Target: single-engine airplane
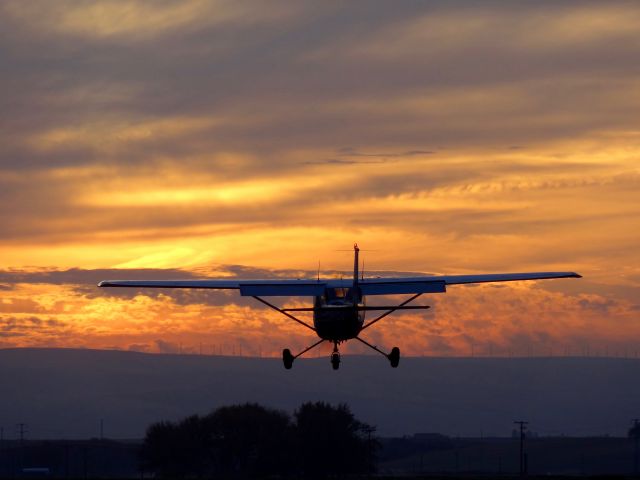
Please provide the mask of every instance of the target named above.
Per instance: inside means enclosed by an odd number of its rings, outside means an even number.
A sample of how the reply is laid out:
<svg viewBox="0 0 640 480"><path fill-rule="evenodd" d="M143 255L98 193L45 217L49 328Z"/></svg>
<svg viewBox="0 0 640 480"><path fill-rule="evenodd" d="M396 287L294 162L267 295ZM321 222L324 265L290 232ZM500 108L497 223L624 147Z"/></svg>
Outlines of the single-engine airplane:
<svg viewBox="0 0 640 480"><path fill-rule="evenodd" d="M326 341L333 343L333 349L330 359L333 369L338 370L341 361L338 345L348 340L355 339L386 357L394 369L399 365L400 351L397 346L387 353L361 338L360 333L395 311L414 309L429 309L429 306L408 306L410 302L427 293L445 293L447 285L563 278L582 278L579 274L572 272L545 272L494 274L374 278L365 278L359 274L359 246L354 244L353 279L320 279L319 274L317 280L284 279L254 280L207 279L197 280L107 280L99 283L98 287L173 288L209 289L238 289L241 296L250 296L316 333L320 340L295 355L288 349L283 350L282 358L285 369L291 369L295 359ZM261 297L272 296L311 296L314 300L313 307L293 308L280 308ZM365 300L365 295L390 295L411 294L409 298L397 305L385 306L367 306ZM313 326L294 316L291 312L313 312ZM383 311L375 318L365 324L366 311Z"/></svg>

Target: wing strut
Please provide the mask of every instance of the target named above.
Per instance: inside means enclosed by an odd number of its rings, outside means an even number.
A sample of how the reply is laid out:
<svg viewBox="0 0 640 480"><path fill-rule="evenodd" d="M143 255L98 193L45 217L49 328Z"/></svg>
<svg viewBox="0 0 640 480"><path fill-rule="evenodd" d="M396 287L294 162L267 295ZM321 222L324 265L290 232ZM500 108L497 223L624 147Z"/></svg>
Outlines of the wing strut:
<svg viewBox="0 0 640 480"><path fill-rule="evenodd" d="M355 337L355 339L366 345L372 349L376 351L386 357L389 355L375 346L371 344L359 337Z"/></svg>
<svg viewBox="0 0 640 480"><path fill-rule="evenodd" d="M294 359L299 357L310 350L314 348L327 340L323 339L322 339L317 342L306 348L299 353L293 357Z"/></svg>
<svg viewBox="0 0 640 480"><path fill-rule="evenodd" d="M276 306L257 296L253 296L253 298L273 309L281 313L291 319L313 331L316 332L315 328L303 321L297 318L280 308Z"/></svg>
<svg viewBox="0 0 640 480"><path fill-rule="evenodd" d="M422 295L422 293L417 293L397 306L392 308L376 318L368 323L362 327L361 331L364 330L374 324L388 315L399 309L402 309L402 307L416 299ZM424 306L425 310L426 309L431 307Z"/></svg>

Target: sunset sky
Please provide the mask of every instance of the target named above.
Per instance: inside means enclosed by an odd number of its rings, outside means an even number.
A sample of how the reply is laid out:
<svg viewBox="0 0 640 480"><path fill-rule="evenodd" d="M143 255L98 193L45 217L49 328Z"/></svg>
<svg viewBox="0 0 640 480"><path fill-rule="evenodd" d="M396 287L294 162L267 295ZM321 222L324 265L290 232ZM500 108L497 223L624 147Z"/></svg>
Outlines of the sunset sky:
<svg viewBox="0 0 640 480"><path fill-rule="evenodd" d="M425 2L181 1L5 1L0 6L0 347L82 347L164 352L214 353L275 356L285 347L300 350L315 339L302 327L236 293L99 290L99 279L315 276L319 260L322 275L335 276L351 267L351 244L362 246L366 272L477 273L568 270L582 273L583 279L450 288L448 294L423 297L432 310L394 314L364 336L385 349L397 344L406 355L640 355L640 8L636 1ZM287 305L307 305L309 299L282 299ZM367 353L357 344L344 351Z"/></svg>

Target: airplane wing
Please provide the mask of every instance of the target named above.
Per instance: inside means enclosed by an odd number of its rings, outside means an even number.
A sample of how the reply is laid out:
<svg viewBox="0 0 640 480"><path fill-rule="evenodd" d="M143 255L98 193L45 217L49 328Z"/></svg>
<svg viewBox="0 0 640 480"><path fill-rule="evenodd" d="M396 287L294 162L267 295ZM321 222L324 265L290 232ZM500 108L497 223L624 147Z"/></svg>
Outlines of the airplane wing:
<svg viewBox="0 0 640 480"><path fill-rule="evenodd" d="M327 283L313 280L242 280L212 279L203 279L201 280L107 280L99 283L98 287L121 287L144 288L179 288L202 289L231 289L240 290L241 296L319 296L324 293Z"/></svg>
<svg viewBox="0 0 640 480"><path fill-rule="evenodd" d="M99 287L165 288L220 289L239 289L241 296L318 296L324 293L325 288L349 288L352 284L352 280L343 279L321 280L306 280L284 279L262 280L201 279L203 280L107 280L99 283ZM572 272L533 272L523 273L431 276L408 277L370 278L361 280L358 285L363 295L378 295L432 293L445 293L447 285L532 280L564 278L582 278L579 274Z"/></svg>
<svg viewBox="0 0 640 480"><path fill-rule="evenodd" d="M217 289L239 289L239 280L104 280L97 285L100 287L122 287L145 288L184 288Z"/></svg>
<svg viewBox="0 0 640 480"><path fill-rule="evenodd" d="M514 281L566 278L582 278L579 274L572 272L530 272L526 273L487 274L473 275L457 275L385 278L372 278L362 280L359 284L363 295L413 294L418 293L444 293L448 285Z"/></svg>

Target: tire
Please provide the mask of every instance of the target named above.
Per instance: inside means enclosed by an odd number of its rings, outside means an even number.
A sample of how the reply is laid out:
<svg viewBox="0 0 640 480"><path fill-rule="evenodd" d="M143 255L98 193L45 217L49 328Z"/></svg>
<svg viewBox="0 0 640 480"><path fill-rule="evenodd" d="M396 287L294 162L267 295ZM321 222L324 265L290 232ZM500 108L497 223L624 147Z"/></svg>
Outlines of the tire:
<svg viewBox="0 0 640 480"><path fill-rule="evenodd" d="M399 364L400 356L400 351L398 347L393 347L391 352L388 356L388 358L390 362L392 368L397 368Z"/></svg>
<svg viewBox="0 0 640 480"><path fill-rule="evenodd" d="M338 370L339 369L340 361L340 357L339 353L333 353L331 356L331 363L334 370Z"/></svg>
<svg viewBox="0 0 640 480"><path fill-rule="evenodd" d="M282 355L283 363L286 370L292 369L294 358L289 349L284 349Z"/></svg>

